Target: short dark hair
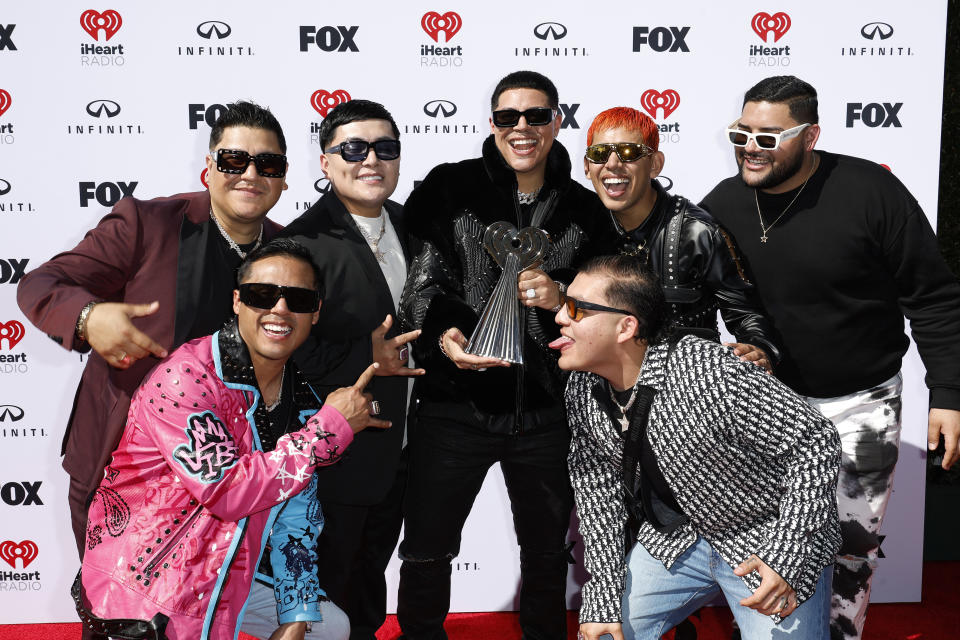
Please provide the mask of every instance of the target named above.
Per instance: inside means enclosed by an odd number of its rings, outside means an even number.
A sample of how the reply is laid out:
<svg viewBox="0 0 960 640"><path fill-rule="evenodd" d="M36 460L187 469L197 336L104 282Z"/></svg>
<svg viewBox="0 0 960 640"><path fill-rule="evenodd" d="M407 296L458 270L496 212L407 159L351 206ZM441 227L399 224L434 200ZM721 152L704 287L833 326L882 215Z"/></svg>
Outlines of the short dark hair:
<svg viewBox="0 0 960 640"><path fill-rule="evenodd" d="M743 103L754 102L787 103L791 117L799 123L818 124L818 102L817 93L814 87L794 76L787 76L772 76L760 81L745 93Z"/></svg>
<svg viewBox="0 0 960 640"><path fill-rule="evenodd" d="M385 120L390 123L394 137L399 140L400 132L397 125L389 111L381 104L373 101L360 99L352 99L344 103L339 104L330 111L321 123L319 131L319 141L322 149L325 149L335 136L335 132L338 127L357 121L368 120Z"/></svg>
<svg viewBox="0 0 960 640"><path fill-rule="evenodd" d="M644 261L633 255L607 255L595 257L587 261L580 269L580 273L601 274L608 276L610 280L605 289L604 295L610 305L629 311L638 319L639 325L635 338L644 340L650 345L658 344L668 337L671 326L667 305L659 280L656 275Z"/></svg>
<svg viewBox="0 0 960 640"><path fill-rule="evenodd" d="M287 149L284 135L280 124L274 115L266 108L250 101L239 101L226 105L226 109L218 118L211 129L209 147L212 152L220 142L227 127L246 127L263 129L274 132L278 140L281 151L285 154Z"/></svg>
<svg viewBox="0 0 960 640"><path fill-rule="evenodd" d="M496 86L491 98L491 110L496 110L500 96L506 91L513 89L533 89L543 92L548 98L549 106L553 109L559 109L559 97L557 88L549 78L535 71L522 70L513 72L502 78Z"/></svg>
<svg viewBox="0 0 960 640"><path fill-rule="evenodd" d="M324 295L322 273L314 260L309 250L299 243L289 238L276 238L253 250L246 256L237 269L237 285L241 284L246 279L253 264L264 259L277 256L283 256L302 261L309 265L314 277L314 288L319 292L321 297Z"/></svg>

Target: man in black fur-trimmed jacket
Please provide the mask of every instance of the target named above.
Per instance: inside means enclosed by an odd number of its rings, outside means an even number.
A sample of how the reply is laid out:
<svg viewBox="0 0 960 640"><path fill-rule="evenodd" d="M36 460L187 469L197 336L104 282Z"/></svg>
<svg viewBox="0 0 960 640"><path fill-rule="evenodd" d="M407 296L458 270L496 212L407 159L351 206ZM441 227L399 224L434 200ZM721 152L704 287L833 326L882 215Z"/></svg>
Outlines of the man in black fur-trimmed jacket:
<svg viewBox="0 0 960 640"><path fill-rule="evenodd" d="M503 78L492 95L491 135L483 144L483 157L435 167L407 200L405 211L413 258L399 312L407 328L423 329L413 354L427 373L416 382L417 407L410 437L410 474L405 505L405 536L402 543L398 619L405 637L413 640L447 638L442 626L449 607L451 559L458 555L462 528L490 465L500 462L510 498L521 556L520 621L525 639L565 639L566 535L573 501L565 463L569 434L562 406L562 376L547 345L557 334L552 318L560 303L561 288L557 281L570 282L573 268L589 253L596 225L609 225L609 217L594 194L571 179L571 164L565 149L555 140L561 120L554 83L536 72L520 71ZM483 247L484 232L491 223L504 220L521 229L530 225L536 214L552 242L542 267L525 271L519 275L517 293L522 300L523 366L510 366L499 360L467 354L463 351L502 272Z"/></svg>
<svg viewBox="0 0 960 640"><path fill-rule="evenodd" d="M585 548L585 565L591 577L584 586L579 637L591 640L610 634L614 640L655 640L719 593L725 596L745 640L776 638L827 639L833 555L841 542L835 492L840 459L839 435L832 424L788 387L717 343L690 336L664 336L669 311L654 275L634 256L603 256L585 264L569 288L565 304L556 317L562 336L552 345L560 351L559 367L573 371L565 393L572 438L568 461ZM630 553L623 552L626 532Z"/></svg>

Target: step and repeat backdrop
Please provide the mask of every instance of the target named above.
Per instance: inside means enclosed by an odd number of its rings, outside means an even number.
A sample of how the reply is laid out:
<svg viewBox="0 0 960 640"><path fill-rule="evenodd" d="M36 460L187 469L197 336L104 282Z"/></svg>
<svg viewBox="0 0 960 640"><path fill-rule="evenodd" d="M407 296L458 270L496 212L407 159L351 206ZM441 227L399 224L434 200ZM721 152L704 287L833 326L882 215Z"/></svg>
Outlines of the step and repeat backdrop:
<svg viewBox="0 0 960 640"><path fill-rule="evenodd" d="M331 107L353 97L379 100L394 113L404 144L398 202L435 164L476 156L489 129L489 96L499 77L518 69L533 69L549 75L559 87L563 122L559 139L572 155L575 178L589 185L580 171L587 128L596 114L609 106L630 105L648 112L660 126L664 187L697 200L735 170L732 151L721 130L739 115L743 91L765 76L792 73L812 83L820 92L821 148L861 156L885 165L910 188L935 226L936 220L946 1L913 4L883 0L868 3L744 1L634 2L594 11L588 3L517 4L503 0L464 2L267 3L239 0L229 3L5 3L0 13L0 546L0 623L75 620L68 589L78 567L66 503L67 477L60 467L60 443L85 357L62 349L29 323L15 304L16 284L23 274L75 243L123 196L146 198L204 189L204 162L210 127L227 102L247 98L270 107L283 125L289 147L289 187L270 216L284 224L296 218L330 187L320 169L317 129ZM916 601L920 597L927 397L921 365L913 350L905 363L905 425L894 494L885 525L873 601ZM514 610L520 567L507 495L496 467L490 474L465 529L461 554L454 562L453 611ZM579 605L581 543L573 521L569 536L574 545L568 590L571 608ZM393 607L398 562L389 569Z"/></svg>

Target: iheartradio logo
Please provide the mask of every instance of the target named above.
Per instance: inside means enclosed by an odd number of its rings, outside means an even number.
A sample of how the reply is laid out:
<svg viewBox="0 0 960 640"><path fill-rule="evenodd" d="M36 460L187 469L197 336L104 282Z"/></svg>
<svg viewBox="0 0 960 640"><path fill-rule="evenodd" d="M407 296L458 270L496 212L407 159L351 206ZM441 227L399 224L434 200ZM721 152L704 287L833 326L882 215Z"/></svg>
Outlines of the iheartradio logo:
<svg viewBox="0 0 960 640"><path fill-rule="evenodd" d="M12 102L12 99L10 93L3 89L0 89L0 116L2 116L9 108Z"/></svg>
<svg viewBox="0 0 960 640"><path fill-rule="evenodd" d="M209 188L208 180L207 179L208 173L208 169L204 168L201 173L200 176L200 180L204 187L205 188Z"/></svg>
<svg viewBox="0 0 960 640"><path fill-rule="evenodd" d="M99 41L99 31L103 30L105 37L105 41L109 41L117 32L122 27L122 19L119 13L115 10L109 9L101 13L91 9L83 12L80 17L80 23L82 28L95 40Z"/></svg>
<svg viewBox="0 0 960 640"><path fill-rule="evenodd" d="M2 350L4 340L6 340L8 348L12 350L22 339L25 334L25 328L23 324L15 320L11 320L0 325L0 350Z"/></svg>
<svg viewBox="0 0 960 640"><path fill-rule="evenodd" d="M19 559L21 563L20 569L25 569L37 557L39 550L37 544L29 540L24 540L19 543L7 540L0 543L0 557L13 568L17 569L16 562Z"/></svg>
<svg viewBox="0 0 960 640"><path fill-rule="evenodd" d="M680 97L677 91L670 89L659 91L650 89L643 93L640 100L641 106L649 113L652 118L657 119L657 109L662 109L664 119L668 118L676 109L680 103Z"/></svg>
<svg viewBox="0 0 960 640"><path fill-rule="evenodd" d="M753 30L760 38L763 42L767 42L769 33L774 33L774 42L777 42L790 29L791 21L789 15L784 12L778 12L772 15L765 12L760 12L753 16L751 26Z"/></svg>
<svg viewBox="0 0 960 640"><path fill-rule="evenodd" d="M440 32L444 32L444 41L448 43L460 29L462 25L462 20L458 13L452 11L441 14L432 11L426 13L422 16L421 25L423 29L435 42L439 43L438 36Z"/></svg>
<svg viewBox="0 0 960 640"><path fill-rule="evenodd" d="M331 92L323 89L314 92L311 96L310 102L313 107L321 116L325 118L331 109L352 99L348 92L342 89L338 89Z"/></svg>

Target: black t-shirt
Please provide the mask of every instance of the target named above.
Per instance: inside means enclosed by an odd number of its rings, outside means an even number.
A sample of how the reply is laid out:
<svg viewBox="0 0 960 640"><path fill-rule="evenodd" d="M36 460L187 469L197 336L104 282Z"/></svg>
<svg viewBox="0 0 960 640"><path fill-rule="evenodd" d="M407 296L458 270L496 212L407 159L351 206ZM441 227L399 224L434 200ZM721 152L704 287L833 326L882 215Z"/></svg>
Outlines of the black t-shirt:
<svg viewBox="0 0 960 640"><path fill-rule="evenodd" d="M904 333L904 314L908 319L926 369L933 407L960 409L960 340L960 286L940 256L935 235L917 201L894 175L884 168L867 160L820 151L820 165L788 211L780 217L798 191L770 196L747 186L738 175L718 183L702 203L734 236L755 278L757 289L781 339L783 357L775 373L786 384L804 396L836 397L874 387L898 372L908 341ZM764 243L757 208L759 202L768 238Z"/></svg>
<svg viewBox="0 0 960 640"><path fill-rule="evenodd" d="M212 220L208 220L207 241L206 250L204 258L202 282L198 299L202 302L197 307L197 312L186 338L188 340L209 335L219 330L227 320L233 316L232 301L232 293L236 285L236 271L242 261L241 257L228 243ZM257 243L255 242L238 246L246 253L253 249Z"/></svg>
<svg viewBox="0 0 960 640"><path fill-rule="evenodd" d="M673 492L662 473L651 445L644 429L641 435L639 464L640 482L650 487L649 504L642 504L647 516L658 530L665 528L672 530L687 520L687 519ZM608 386L619 407L625 407L634 393L634 387L617 392L608 382ZM638 405L634 403L627 411L627 418L632 421ZM615 406L611 408L615 414L623 416L623 412ZM626 438L627 431L622 431L621 435Z"/></svg>

